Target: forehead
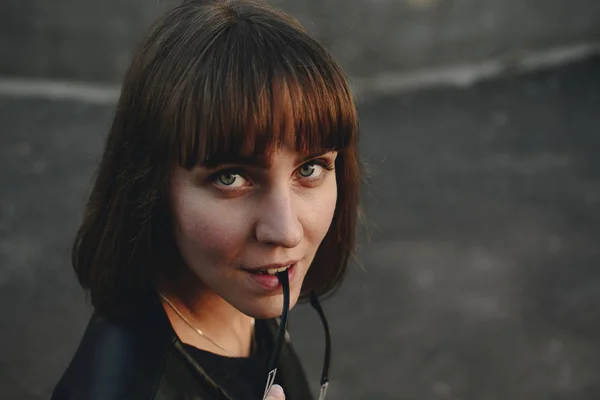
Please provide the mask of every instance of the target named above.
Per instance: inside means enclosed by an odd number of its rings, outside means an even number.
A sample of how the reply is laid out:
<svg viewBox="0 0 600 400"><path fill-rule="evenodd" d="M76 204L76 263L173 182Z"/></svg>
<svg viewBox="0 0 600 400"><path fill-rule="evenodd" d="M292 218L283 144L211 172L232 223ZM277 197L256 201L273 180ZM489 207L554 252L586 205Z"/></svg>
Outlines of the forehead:
<svg viewBox="0 0 600 400"><path fill-rule="evenodd" d="M354 134L353 123L338 123L339 117L332 115L318 115L312 107L307 106L303 103L297 105L288 95L286 101L272 101L273 105L264 110L258 107L252 113L241 116L221 116L220 121L198 127L192 135L182 143L183 165L189 168L195 165L212 167L223 164L247 164L261 166L271 166L275 154L287 153L299 159L323 154L327 152L340 150L353 140L349 138Z"/></svg>
<svg viewBox="0 0 600 400"><path fill-rule="evenodd" d="M357 127L357 117L351 95L343 82L327 81L320 75L303 75L299 73L278 71L279 75L257 73L254 79L248 79L249 85L241 84L232 86L227 82L219 85L214 96L200 96L200 104L185 104L184 109L175 112L180 129L176 129L180 149L179 164L189 169L196 165L212 166L222 164L235 159L266 164L276 150L286 147L304 156L308 154L342 149L356 141ZM209 103L205 103L208 99L214 99Z"/></svg>

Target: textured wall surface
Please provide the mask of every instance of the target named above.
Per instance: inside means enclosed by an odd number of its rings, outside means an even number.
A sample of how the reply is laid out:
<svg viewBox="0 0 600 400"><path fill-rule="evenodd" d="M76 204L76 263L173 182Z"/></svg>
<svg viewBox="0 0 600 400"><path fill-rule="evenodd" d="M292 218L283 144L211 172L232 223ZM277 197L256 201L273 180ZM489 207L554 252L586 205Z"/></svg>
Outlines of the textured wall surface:
<svg viewBox="0 0 600 400"><path fill-rule="evenodd" d="M483 83L468 89L442 89L385 98L363 104L360 110L362 125L361 151L373 171L365 198L372 240L361 240L362 269L354 266L340 291L324 304L333 334L331 400L596 400L600 398L600 249L600 135L600 58L556 70ZM74 353L90 313L69 263L68 252L113 112L113 105L0 97L0 291L0 400L45 400ZM323 334L317 315L307 306L292 310L290 326L292 339L303 358L312 384L318 383L323 353Z"/></svg>
<svg viewBox="0 0 600 400"><path fill-rule="evenodd" d="M600 3L596 0L547 0L541 1L501 0L272 0L274 4L290 11L313 33L329 47L354 77L369 77L383 72L387 73L475 61L507 54L518 54L525 51L600 39ZM102 1L80 0L7 0L0 5L0 74L85 80L119 81L133 49L156 16L174 0L110 0Z"/></svg>

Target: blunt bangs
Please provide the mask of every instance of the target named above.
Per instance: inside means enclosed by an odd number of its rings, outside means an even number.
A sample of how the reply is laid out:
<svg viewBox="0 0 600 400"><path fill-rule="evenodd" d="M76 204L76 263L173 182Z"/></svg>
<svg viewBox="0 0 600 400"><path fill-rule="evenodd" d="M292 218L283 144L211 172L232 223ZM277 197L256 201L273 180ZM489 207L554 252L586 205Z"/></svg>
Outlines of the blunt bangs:
<svg viewBox="0 0 600 400"><path fill-rule="evenodd" d="M191 38L189 44L178 44L181 54L171 55L178 58L192 56L185 71L171 85L171 93L165 97L160 125L165 131L168 149L172 149L171 161L189 169L197 165L214 165L237 155L268 154L285 143L302 153L336 150L340 151L355 140L358 128L355 106L343 71L323 48L303 31L275 19L265 20L246 15L242 17L232 12L223 27L209 35L199 33Z"/></svg>

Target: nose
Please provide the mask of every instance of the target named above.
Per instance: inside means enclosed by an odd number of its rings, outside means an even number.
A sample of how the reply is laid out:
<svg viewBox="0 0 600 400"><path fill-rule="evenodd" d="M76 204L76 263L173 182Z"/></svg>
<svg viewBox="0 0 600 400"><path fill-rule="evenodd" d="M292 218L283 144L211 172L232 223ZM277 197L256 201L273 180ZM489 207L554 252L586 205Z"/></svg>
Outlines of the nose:
<svg viewBox="0 0 600 400"><path fill-rule="evenodd" d="M259 242L275 246L280 246L288 248L293 248L300 244L304 234L302 226L298 217L298 213L294 206L292 197L289 190L274 190L265 197L262 203L258 220L256 226L256 237Z"/></svg>

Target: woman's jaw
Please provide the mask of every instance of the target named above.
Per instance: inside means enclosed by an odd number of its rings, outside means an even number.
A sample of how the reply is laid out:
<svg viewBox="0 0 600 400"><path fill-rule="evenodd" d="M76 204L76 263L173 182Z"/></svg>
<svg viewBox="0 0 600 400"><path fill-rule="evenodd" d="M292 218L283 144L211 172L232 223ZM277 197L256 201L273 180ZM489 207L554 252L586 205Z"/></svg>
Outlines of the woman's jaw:
<svg viewBox="0 0 600 400"><path fill-rule="evenodd" d="M283 309L283 288L276 275L271 275L248 271L246 267L235 267L232 274L227 274L229 282L220 290L211 289L205 284L200 279L191 269L185 267L179 277L168 285L166 291L181 300L191 312L199 316L209 317L210 312L206 309L218 310L222 316L235 314L235 311L250 317L258 319L269 319L281 316ZM290 310L296 305L302 289L302 285L308 269L305 258L292 263L285 269L288 275L290 294Z"/></svg>

